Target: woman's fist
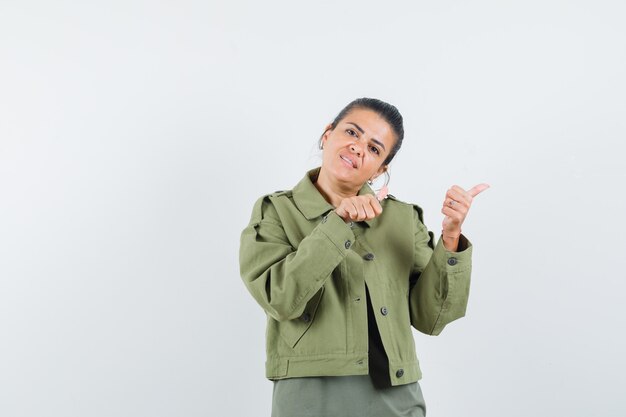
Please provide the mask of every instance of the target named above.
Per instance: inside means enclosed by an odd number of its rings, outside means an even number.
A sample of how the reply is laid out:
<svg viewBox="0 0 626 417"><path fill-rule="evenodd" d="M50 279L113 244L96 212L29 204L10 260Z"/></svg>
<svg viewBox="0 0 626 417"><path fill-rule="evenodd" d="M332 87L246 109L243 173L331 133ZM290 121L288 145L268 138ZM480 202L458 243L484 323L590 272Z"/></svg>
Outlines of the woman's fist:
<svg viewBox="0 0 626 417"><path fill-rule="evenodd" d="M359 195L343 199L335 211L345 222L369 220L374 218L381 214L383 210L379 200L381 200L385 198L387 194L387 188L386 186L378 192L376 196L369 194Z"/></svg>

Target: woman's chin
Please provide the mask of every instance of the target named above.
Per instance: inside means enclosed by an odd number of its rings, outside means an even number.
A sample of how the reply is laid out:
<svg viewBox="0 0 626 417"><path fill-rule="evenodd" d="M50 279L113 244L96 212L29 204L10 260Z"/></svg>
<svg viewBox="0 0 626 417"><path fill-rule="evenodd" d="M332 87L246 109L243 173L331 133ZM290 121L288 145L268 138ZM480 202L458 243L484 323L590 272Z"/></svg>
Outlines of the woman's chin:
<svg viewBox="0 0 626 417"><path fill-rule="evenodd" d="M351 186L351 188L360 188L366 181L361 179L357 172L347 172L342 172L336 175L335 178L336 181L347 186Z"/></svg>
<svg viewBox="0 0 626 417"><path fill-rule="evenodd" d="M326 176L332 181L338 183L347 188L355 188L360 189L366 181L361 178L361 173L359 170L341 163L329 167L324 165L322 168L326 172Z"/></svg>

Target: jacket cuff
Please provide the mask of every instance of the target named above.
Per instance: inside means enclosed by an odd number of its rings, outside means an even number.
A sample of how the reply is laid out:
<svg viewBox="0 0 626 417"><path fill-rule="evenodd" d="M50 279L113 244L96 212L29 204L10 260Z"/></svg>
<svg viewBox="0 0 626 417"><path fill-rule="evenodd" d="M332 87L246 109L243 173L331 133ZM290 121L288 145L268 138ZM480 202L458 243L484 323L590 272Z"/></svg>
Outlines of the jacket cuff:
<svg viewBox="0 0 626 417"><path fill-rule="evenodd" d="M473 247L470 241L462 234L459 236L459 243L458 248L462 249L456 252L448 251L443 244L443 240L441 236L440 237L435 248L432 256L438 269L447 271L449 273L461 272L471 268L471 259Z"/></svg>
<svg viewBox="0 0 626 417"><path fill-rule="evenodd" d="M355 241L355 236L351 228L338 214L333 211L331 211L323 216L321 221L317 227L319 231L323 233L335 246L343 257L347 255L347 251L351 248Z"/></svg>

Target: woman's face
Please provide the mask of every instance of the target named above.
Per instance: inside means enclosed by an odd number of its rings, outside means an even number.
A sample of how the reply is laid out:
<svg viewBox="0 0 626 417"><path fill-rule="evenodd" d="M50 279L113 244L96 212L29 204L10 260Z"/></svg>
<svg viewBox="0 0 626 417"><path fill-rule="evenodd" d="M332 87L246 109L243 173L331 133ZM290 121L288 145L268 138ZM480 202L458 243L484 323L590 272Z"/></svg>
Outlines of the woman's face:
<svg viewBox="0 0 626 417"><path fill-rule="evenodd" d="M346 186L359 189L368 180L373 179L384 172L388 167L382 165L395 143L395 135L390 125L374 111L357 108L348 113L337 125L333 130L327 130L322 137L323 155L322 169L329 176Z"/></svg>

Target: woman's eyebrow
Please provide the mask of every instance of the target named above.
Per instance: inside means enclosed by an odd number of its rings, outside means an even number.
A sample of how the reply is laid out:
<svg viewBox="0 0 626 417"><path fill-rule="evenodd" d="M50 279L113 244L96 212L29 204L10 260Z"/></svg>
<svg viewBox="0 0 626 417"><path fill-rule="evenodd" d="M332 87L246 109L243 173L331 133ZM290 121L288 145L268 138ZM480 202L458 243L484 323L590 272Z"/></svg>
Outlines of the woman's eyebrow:
<svg viewBox="0 0 626 417"><path fill-rule="evenodd" d="M387 150L386 149L383 143L378 140L374 138L371 138L372 141L377 144L381 147L382 147L383 150Z"/></svg>
<svg viewBox="0 0 626 417"><path fill-rule="evenodd" d="M363 129L360 126L353 122L347 122L348 124L352 124L354 126L363 134L365 133Z"/></svg>
<svg viewBox="0 0 626 417"><path fill-rule="evenodd" d="M375 138L371 138L372 141L383 148L383 150L387 150L386 149L383 143ZM357 124L353 122L345 122L354 126L363 134L365 133L363 129Z"/></svg>

